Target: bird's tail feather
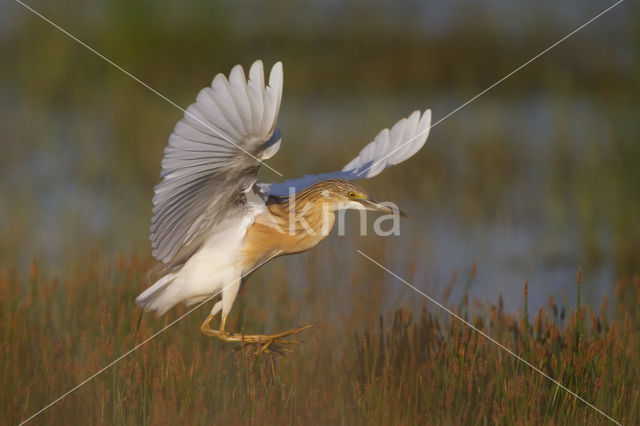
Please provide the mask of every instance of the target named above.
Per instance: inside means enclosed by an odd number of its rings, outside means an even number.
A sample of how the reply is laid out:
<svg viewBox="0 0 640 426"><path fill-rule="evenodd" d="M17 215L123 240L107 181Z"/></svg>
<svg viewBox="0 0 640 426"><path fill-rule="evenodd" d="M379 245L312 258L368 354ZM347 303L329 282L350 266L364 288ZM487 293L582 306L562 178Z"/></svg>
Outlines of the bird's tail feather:
<svg viewBox="0 0 640 426"><path fill-rule="evenodd" d="M163 303L163 295L165 295L167 288L175 279L175 274L170 273L162 277L138 296L135 301L137 305L147 310L155 310L160 315L172 307L174 305L169 306L165 303Z"/></svg>

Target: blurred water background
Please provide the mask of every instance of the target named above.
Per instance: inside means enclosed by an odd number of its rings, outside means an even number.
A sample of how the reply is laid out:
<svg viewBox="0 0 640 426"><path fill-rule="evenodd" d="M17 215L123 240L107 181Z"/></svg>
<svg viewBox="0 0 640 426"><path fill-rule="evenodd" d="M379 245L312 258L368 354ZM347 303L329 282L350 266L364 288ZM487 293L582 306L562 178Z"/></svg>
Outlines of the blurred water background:
<svg viewBox="0 0 640 426"><path fill-rule="evenodd" d="M357 214L349 215L351 225L345 237L333 236L314 252L278 261L292 270L286 281L293 291L321 291L327 282L348 284L357 268L376 268L354 252L359 247L439 299L456 272L461 292L475 261L478 270L470 291L475 298L493 300L502 292L508 308L520 306L523 282L528 279L532 305L544 304L550 296L574 299L577 266L584 268L583 298L596 304L614 289L614 284L640 271L640 147L638 143L640 108L640 7L628 0L458 113L433 128L426 147L412 160L363 184L376 198L392 200L413 216L402 223L401 236L384 238L358 236ZM603 1L359 1L355 2L282 0L269 2L119 1L92 3L65 0L56 2L31 1L27 3L178 104L187 107L216 74L261 57L268 67L278 59L284 62L285 86L279 125L283 135L282 149L269 163L289 177L341 168L380 130L417 109L432 108L434 122L610 5ZM13 1L0 2L0 125L3 143L0 158L0 266L24 272L35 258L44 270L63 276L71 266L96 253L113 259L120 253L150 254L148 236L152 189L159 179L161 155L172 129L182 113ZM424 301L395 281L378 273L378 279L388 280L385 308ZM336 308L347 309L354 301L336 296ZM275 182L280 178L263 167L261 179ZM268 283L272 266L260 273Z"/></svg>

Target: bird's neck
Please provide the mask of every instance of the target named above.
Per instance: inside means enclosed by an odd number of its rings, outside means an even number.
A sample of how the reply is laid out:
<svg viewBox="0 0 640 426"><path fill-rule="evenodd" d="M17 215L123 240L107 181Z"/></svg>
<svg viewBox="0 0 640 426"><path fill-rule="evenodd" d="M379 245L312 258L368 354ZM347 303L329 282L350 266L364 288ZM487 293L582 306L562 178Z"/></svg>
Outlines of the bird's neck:
<svg viewBox="0 0 640 426"><path fill-rule="evenodd" d="M334 210L320 197L296 197L295 202L287 202L268 204L266 210L255 217L252 225L247 231L244 241L244 248L247 258L263 258L281 254L290 254L302 252L313 248L326 238L333 228L336 219Z"/></svg>
<svg viewBox="0 0 640 426"><path fill-rule="evenodd" d="M267 206L269 214L260 218L260 220L268 220L270 225L276 225L277 232L285 234L298 244L316 242L310 248L316 245L329 235L335 223L335 212L331 204L327 203L323 197L313 197L305 198L297 196L295 202L287 202L275 204L271 204Z"/></svg>

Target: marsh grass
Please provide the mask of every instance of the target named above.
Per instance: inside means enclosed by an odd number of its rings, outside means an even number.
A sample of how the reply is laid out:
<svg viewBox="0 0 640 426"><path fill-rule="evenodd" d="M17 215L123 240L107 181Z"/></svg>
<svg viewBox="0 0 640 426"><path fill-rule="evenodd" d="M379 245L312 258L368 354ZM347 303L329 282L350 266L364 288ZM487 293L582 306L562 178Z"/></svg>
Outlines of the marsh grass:
<svg viewBox="0 0 640 426"><path fill-rule="evenodd" d="M226 346L199 333L199 325L207 310L204 306L33 420L33 424L252 424L341 423L345 424L506 423L607 423L605 418L456 320L428 305L416 314L404 307L370 322L355 309L352 317L341 319L355 330L319 323L295 354L276 361L277 375L274 382L269 357L254 357L247 351ZM43 276L34 262L28 277L21 279L14 270L0 272L0 332L2 344L0 360L3 382L0 393L1 423L15 425L168 323L170 319L142 316L132 301L144 285L148 260L131 257L110 266L94 257L63 280ZM639 391L640 316L636 308L640 291L640 278L618 283L614 318L607 317L607 301L598 309L585 305L559 306L552 299L529 320L520 312L506 313L500 300L495 304L484 304L465 296L462 302L447 300L453 310L621 422L632 425L640 420ZM267 322L277 328L287 327L297 307L285 290L269 305L253 307L242 294L231 323L233 328L261 331ZM523 299L524 313L528 310L526 295ZM180 307L174 317L186 310Z"/></svg>

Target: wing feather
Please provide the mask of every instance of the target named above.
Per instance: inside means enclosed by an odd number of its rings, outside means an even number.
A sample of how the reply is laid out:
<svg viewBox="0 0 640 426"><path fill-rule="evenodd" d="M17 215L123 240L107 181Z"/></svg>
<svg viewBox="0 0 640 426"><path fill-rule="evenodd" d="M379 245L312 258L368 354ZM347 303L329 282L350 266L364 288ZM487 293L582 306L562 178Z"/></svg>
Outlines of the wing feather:
<svg viewBox="0 0 640 426"><path fill-rule="evenodd" d="M269 85L266 89L264 106L265 104L265 109L260 127L265 127L272 126L272 131L277 119L282 95L283 79L282 64L279 62L274 65L271 71L269 79Z"/></svg>
<svg viewBox="0 0 640 426"><path fill-rule="evenodd" d="M240 118L243 123L243 127L245 131L253 128L253 123L251 107L250 103L251 99L248 94L246 78L242 66L236 65L232 70L229 78L230 86L230 92L232 96Z"/></svg>
<svg viewBox="0 0 640 426"><path fill-rule="evenodd" d="M263 64L260 60L251 65L248 81L241 66L234 66L228 78L221 74L216 75L210 85L199 92L194 103L186 109L184 118L177 123L167 145L162 162L161 182L154 189L151 232L150 236L154 256L165 263L174 264L178 260L186 258L197 249L204 236L215 232L215 226L242 204L245 190L254 183L261 159L267 154L274 155L279 145L279 134L274 131L280 105L283 84L282 65L279 61L272 67L269 77L269 84L265 85ZM271 141L277 136L277 141Z"/></svg>
<svg viewBox="0 0 640 426"><path fill-rule="evenodd" d="M384 129L378 133L374 140L362 149L356 158L351 161L340 171L333 172L316 175L306 175L301 178L290 180L275 184L259 184L259 188L264 194L278 196L289 195L289 191L297 192L323 180L338 178L355 180L374 177L387 168L405 161L421 149L427 139L431 124L431 111L426 109L421 115L420 111L415 111L408 117L400 120L390 129Z"/></svg>
<svg viewBox="0 0 640 426"><path fill-rule="evenodd" d="M264 112L264 99L265 93L264 75L261 67L255 63L250 67L248 87L251 100L252 112L252 120L257 126L261 126Z"/></svg>

